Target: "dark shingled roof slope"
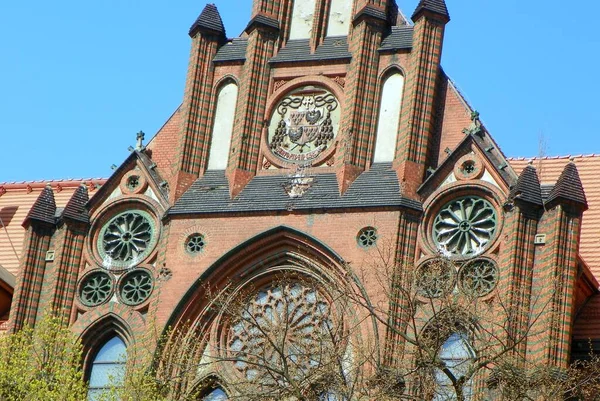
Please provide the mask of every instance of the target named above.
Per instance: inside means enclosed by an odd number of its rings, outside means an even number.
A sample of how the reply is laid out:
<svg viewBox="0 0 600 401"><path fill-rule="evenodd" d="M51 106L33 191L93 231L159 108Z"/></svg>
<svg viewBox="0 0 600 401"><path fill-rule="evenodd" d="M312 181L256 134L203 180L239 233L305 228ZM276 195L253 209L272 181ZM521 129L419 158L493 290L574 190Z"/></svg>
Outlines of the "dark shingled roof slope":
<svg viewBox="0 0 600 401"><path fill-rule="evenodd" d="M529 165L524 168L517 181L517 183L511 191L511 197L526 202L531 203L535 205L542 206L543 204L541 187L540 184L536 169L533 166Z"/></svg>
<svg viewBox="0 0 600 401"><path fill-rule="evenodd" d="M306 176L310 182L307 190L301 197L291 198L286 191L286 186L290 185L293 177L283 175L277 176L256 176L234 200L230 198L227 178L224 171L209 171L201 178L197 180L169 211L169 215L216 213L263 212L302 210L317 210L341 208L396 207L408 207L421 211L423 206L419 203L402 197L396 173L389 163L376 164L368 171L360 175L344 195L340 195L336 175L332 173L310 174Z"/></svg>
<svg viewBox="0 0 600 401"><path fill-rule="evenodd" d="M404 49L411 49L413 45L413 34L414 28L411 26L394 26L389 34L383 40L379 51L384 51Z"/></svg>
<svg viewBox="0 0 600 401"><path fill-rule="evenodd" d="M587 208L587 202L583 187L577 168L573 162L569 162L565 167L562 173L558 179L548 198L547 203L550 203L560 198L580 204Z"/></svg>
<svg viewBox="0 0 600 401"><path fill-rule="evenodd" d="M220 47L218 51L213 60L213 62L243 61L246 59L247 39L235 38Z"/></svg>
<svg viewBox="0 0 600 401"><path fill-rule="evenodd" d="M268 28L275 30L279 30L280 28L279 21L261 14L257 14L249 23L244 31L248 31L255 25L261 25Z"/></svg>
<svg viewBox="0 0 600 401"><path fill-rule="evenodd" d="M34 204L30 210L23 224L25 225L29 220L35 220L51 224L55 224L56 205L53 191L50 186L46 186L42 191Z"/></svg>
<svg viewBox="0 0 600 401"><path fill-rule="evenodd" d="M89 223L89 215L87 210L85 206L89 200L88 192L86 186L82 184L75 192L65 207L63 212L62 217L85 223Z"/></svg>
<svg viewBox="0 0 600 401"><path fill-rule="evenodd" d="M412 19L414 20L417 15L422 11L428 10L433 12L450 18L448 10L446 4L444 0L421 0L413 14Z"/></svg>
<svg viewBox="0 0 600 401"><path fill-rule="evenodd" d="M225 29L220 15L217 8L214 4L208 4L204 9L198 18L191 27L189 31L189 35L193 36L199 31L207 31L211 32L225 36Z"/></svg>
<svg viewBox="0 0 600 401"><path fill-rule="evenodd" d="M336 37L329 37L325 38L322 44L316 49L315 53L310 53L310 39L305 39L289 40L276 56L271 59L269 63L283 63L288 62L311 61L331 60L340 59L349 59L353 56L349 53L347 36L338 36Z"/></svg>

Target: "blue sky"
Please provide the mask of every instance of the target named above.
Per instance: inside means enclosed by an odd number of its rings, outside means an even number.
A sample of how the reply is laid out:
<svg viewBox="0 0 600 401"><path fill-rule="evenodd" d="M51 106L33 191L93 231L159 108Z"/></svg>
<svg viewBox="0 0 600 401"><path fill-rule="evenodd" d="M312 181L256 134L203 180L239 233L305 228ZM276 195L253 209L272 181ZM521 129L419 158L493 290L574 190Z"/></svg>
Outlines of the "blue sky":
<svg viewBox="0 0 600 401"><path fill-rule="evenodd" d="M120 164L128 155L127 147L135 143L135 133L142 129L151 138L182 100L190 43L187 31L206 3L202 1L114 0L91 1L71 0L45 1L0 1L0 181L109 177L111 164ZM485 124L508 156L536 156L541 136L545 138L547 155L600 153L600 116L597 98L600 88L598 73L600 36L591 17L600 14L600 2L589 0L567 3L556 0L481 0L475 1L447 0L452 19L447 29L443 65L472 105L479 111ZM249 18L252 0L212 0L220 10L229 36L239 36ZM419 0L396 0L404 13L410 16Z"/></svg>

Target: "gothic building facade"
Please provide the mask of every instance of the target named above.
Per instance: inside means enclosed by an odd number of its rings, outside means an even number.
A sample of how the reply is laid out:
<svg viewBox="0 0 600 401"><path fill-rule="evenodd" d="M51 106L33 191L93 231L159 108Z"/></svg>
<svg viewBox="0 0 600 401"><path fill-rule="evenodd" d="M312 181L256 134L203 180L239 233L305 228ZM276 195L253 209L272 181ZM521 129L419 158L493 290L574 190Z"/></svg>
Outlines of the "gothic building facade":
<svg viewBox="0 0 600 401"><path fill-rule="evenodd" d="M211 303L220 291L244 292L247 287L276 305L282 292L268 283L282 273L342 287L349 284L345 268L378 258L384 245L392 250L397 271L412 268L425 278L433 261L441 257L453 261L444 279L491 304L500 296L526 311L509 323L516 333L528 326L533 293L541 293L553 278L560 277L543 318L553 323L517 347L519 352L558 368L566 367L589 343L600 339L598 307L600 191L592 176L600 166L600 156L532 160L508 159L440 66L445 30L450 17L444 0L422 0L408 20L391 0L255 0L250 21L240 38L228 38L215 5L207 5L190 29L191 49L183 103L146 145L141 134L136 148L101 186L80 185L65 197L53 184L40 189L23 222L24 241L16 276L9 323L11 331L34 324L43 311L52 309L65 318L84 344L86 376L91 379L91 397L105 385L97 365L123 363L108 356L137 342L152 323L159 331L186 326L208 340L234 343ZM377 290L374 270L358 277L368 299L402 313L403 297ZM390 364L401 355L403 337L380 323L378 340ZM226 382L214 390L214 397L227 398ZM0 197L6 197L17 189L7 188ZM206 374L226 380L208 368Z"/></svg>

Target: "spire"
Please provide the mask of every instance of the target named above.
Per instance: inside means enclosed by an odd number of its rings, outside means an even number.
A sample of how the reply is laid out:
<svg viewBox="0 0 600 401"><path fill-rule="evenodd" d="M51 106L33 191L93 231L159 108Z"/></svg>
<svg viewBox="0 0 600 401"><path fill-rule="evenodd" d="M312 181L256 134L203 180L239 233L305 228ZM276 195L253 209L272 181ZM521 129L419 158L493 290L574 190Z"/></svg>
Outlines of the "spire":
<svg viewBox="0 0 600 401"><path fill-rule="evenodd" d="M543 205L540 182L536 170L532 165L528 165L521 173L515 186L511 191L511 198L533 204L539 206Z"/></svg>
<svg viewBox="0 0 600 401"><path fill-rule="evenodd" d="M82 183L72 196L68 202L62 214L62 217L70 219L84 223L89 223L89 215L87 210L85 207L89 199L87 188L84 183L83 185Z"/></svg>
<svg viewBox="0 0 600 401"><path fill-rule="evenodd" d="M573 160L566 165L558 180L547 199L546 204L549 204L559 199L567 200L568 201L579 204L586 210L587 208L587 202L585 194L578 171Z"/></svg>
<svg viewBox="0 0 600 401"><path fill-rule="evenodd" d="M450 19L449 13L446 5L445 0L420 0L420 1L414 13L413 12L412 20L416 22L420 17L422 12L428 11L439 15L445 18L447 23Z"/></svg>
<svg viewBox="0 0 600 401"><path fill-rule="evenodd" d="M34 220L50 224L55 224L56 205L53 191L50 185L47 185L42 191L34 204L30 210L23 224L26 225L30 220Z"/></svg>
<svg viewBox="0 0 600 401"><path fill-rule="evenodd" d="M214 4L207 4L206 6L198 18L191 27L189 31L190 37L194 37L199 32L203 32L220 36L226 37L225 29L219 12L217 8Z"/></svg>

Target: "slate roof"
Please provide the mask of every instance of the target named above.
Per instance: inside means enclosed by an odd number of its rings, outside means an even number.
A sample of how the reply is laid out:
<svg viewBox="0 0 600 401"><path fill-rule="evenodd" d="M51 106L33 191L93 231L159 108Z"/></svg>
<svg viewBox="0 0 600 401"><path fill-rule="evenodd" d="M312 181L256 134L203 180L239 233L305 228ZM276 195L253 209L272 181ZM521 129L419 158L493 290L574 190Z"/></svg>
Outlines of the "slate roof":
<svg viewBox="0 0 600 401"><path fill-rule="evenodd" d="M581 181L576 167L574 163L570 161L565 167L557 182L551 192L546 202L549 203L558 199L565 199L583 205L587 208L587 202Z"/></svg>
<svg viewBox="0 0 600 401"><path fill-rule="evenodd" d="M230 199L228 182L224 171L209 171L201 178L196 181L168 212L170 216L188 214L255 212L291 211L296 210L317 210L343 208L400 207L408 207L421 211L423 206L419 203L402 197L396 173L389 163L376 164L368 171L361 174L344 195L340 195L335 173L325 173L306 176L312 178L311 186L302 197L291 198L286 191L286 186L290 185L291 177L283 175L255 176L235 199Z"/></svg>
<svg viewBox="0 0 600 401"><path fill-rule="evenodd" d="M393 26L389 34L382 40L381 48L380 46L379 51L385 51L405 49L411 49L413 45L413 34L414 28L411 26Z"/></svg>
<svg viewBox="0 0 600 401"><path fill-rule="evenodd" d="M212 32L220 35L225 36L225 29L220 15L217 8L214 4L207 4L202 12L198 18L191 27L189 31L189 35L193 37L197 32L203 30Z"/></svg>
<svg viewBox="0 0 600 401"><path fill-rule="evenodd" d="M450 18L449 13L446 4L444 0L421 0L412 16L413 20L417 15L419 13L422 11L428 10L447 17Z"/></svg>
<svg viewBox="0 0 600 401"><path fill-rule="evenodd" d="M247 60L246 59L247 39L243 38L235 38L219 48L216 55L213 60L213 62L243 61Z"/></svg>
<svg viewBox="0 0 600 401"><path fill-rule="evenodd" d="M511 197L518 199L522 201L534 204L534 205L543 206L542 193L540 184L536 170L533 166L530 165L525 167L519 176L517 183L511 191Z"/></svg>
<svg viewBox="0 0 600 401"><path fill-rule="evenodd" d="M55 224L56 204L54 197L54 194L50 186L46 186L42 191L29 211L23 224L26 224L30 220L35 220L50 224Z"/></svg>
<svg viewBox="0 0 600 401"><path fill-rule="evenodd" d="M85 207L89 199L87 188L85 185L80 185L75 192L64 208L62 213L62 217L70 219L81 222L86 224L90 222L88 210Z"/></svg>
<svg viewBox="0 0 600 401"><path fill-rule="evenodd" d="M382 10L372 6L368 5L367 5L358 12L355 17L354 20L355 21L359 19L364 16L366 16L385 21L387 21L387 14Z"/></svg>
<svg viewBox="0 0 600 401"><path fill-rule="evenodd" d="M339 36L335 37L326 37L323 42L312 55L310 52L310 39L289 40L283 48L279 51L277 55L270 60L270 63L299 62L304 61L313 61L343 59L350 59L352 56L348 48L348 41L346 36Z"/></svg>
<svg viewBox="0 0 600 401"><path fill-rule="evenodd" d="M275 30L279 30L279 21L261 14L257 14L248 24L245 30L248 31L252 26L256 24L264 26Z"/></svg>

